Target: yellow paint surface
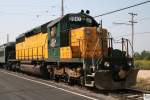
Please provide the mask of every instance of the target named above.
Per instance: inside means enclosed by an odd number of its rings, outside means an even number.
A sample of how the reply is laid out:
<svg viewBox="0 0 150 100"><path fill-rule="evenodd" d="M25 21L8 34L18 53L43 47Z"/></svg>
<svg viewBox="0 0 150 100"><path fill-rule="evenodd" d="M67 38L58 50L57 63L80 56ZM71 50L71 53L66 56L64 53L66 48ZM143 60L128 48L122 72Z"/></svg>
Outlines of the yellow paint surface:
<svg viewBox="0 0 150 100"><path fill-rule="evenodd" d="M44 59L42 58L47 59L48 57L48 42L47 44L48 38L48 33L46 33L42 34L44 33L39 33L32 36L28 37L25 37L25 41L20 43L17 43L16 46L16 59L21 59L25 60L30 59Z"/></svg>

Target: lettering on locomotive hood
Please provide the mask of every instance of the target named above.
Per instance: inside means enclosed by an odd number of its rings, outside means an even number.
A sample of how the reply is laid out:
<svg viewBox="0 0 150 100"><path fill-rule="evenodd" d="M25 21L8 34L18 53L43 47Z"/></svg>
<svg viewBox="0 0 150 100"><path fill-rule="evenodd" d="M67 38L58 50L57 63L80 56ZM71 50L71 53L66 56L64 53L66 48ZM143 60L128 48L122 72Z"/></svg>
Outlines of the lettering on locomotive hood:
<svg viewBox="0 0 150 100"><path fill-rule="evenodd" d="M79 22L86 21L88 23L92 23L92 19L88 17L75 16L70 16L69 19L69 21L75 22Z"/></svg>

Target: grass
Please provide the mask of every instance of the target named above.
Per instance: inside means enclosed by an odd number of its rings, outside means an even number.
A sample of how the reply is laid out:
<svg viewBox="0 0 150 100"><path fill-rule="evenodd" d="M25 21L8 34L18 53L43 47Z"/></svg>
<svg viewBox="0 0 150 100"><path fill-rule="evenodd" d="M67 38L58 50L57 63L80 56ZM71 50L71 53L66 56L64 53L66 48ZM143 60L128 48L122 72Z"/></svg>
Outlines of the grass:
<svg viewBox="0 0 150 100"><path fill-rule="evenodd" d="M136 84L135 88L143 90L147 90L150 91L150 79L141 79L141 78L137 80L137 84ZM150 60L135 60L134 63L135 67L140 69L143 70L150 70Z"/></svg>
<svg viewBox="0 0 150 100"><path fill-rule="evenodd" d="M145 70L150 70L150 60L135 60L134 64L136 68L139 68Z"/></svg>

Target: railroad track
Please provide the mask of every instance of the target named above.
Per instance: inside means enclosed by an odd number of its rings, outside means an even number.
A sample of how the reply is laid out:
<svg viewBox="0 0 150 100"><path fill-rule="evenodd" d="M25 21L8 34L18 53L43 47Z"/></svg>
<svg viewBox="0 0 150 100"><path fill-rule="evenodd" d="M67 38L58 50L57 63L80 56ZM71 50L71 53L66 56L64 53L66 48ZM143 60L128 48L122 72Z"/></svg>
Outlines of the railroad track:
<svg viewBox="0 0 150 100"><path fill-rule="evenodd" d="M135 89L124 89L110 90L102 90L92 89L91 91L98 94L102 94L114 97L115 98L117 99L115 100L144 100L144 94L150 94L150 91ZM91 90L89 88L86 90Z"/></svg>
<svg viewBox="0 0 150 100"><path fill-rule="evenodd" d="M150 91L142 90L138 89L134 89L130 88L132 89L126 89L116 90L109 95L116 96L116 98L119 98L119 100L144 100L144 94L150 94Z"/></svg>
<svg viewBox="0 0 150 100"><path fill-rule="evenodd" d="M115 100L144 100L144 94L150 94L150 91L143 90L139 89L135 89L129 88L131 89L124 89L110 90L96 90L96 88L93 92L100 94L102 94L114 97L117 99Z"/></svg>

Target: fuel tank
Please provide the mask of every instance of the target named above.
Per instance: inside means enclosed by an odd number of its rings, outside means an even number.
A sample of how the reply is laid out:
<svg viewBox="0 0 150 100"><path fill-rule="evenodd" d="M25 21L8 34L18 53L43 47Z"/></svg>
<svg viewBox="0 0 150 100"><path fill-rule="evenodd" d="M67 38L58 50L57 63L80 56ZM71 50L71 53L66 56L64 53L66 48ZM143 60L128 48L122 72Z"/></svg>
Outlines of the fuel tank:
<svg viewBox="0 0 150 100"><path fill-rule="evenodd" d="M38 65L34 65L26 64L21 64L20 67L21 71L28 72L26 73L31 73L35 75L41 75L42 74L40 68L42 66Z"/></svg>

